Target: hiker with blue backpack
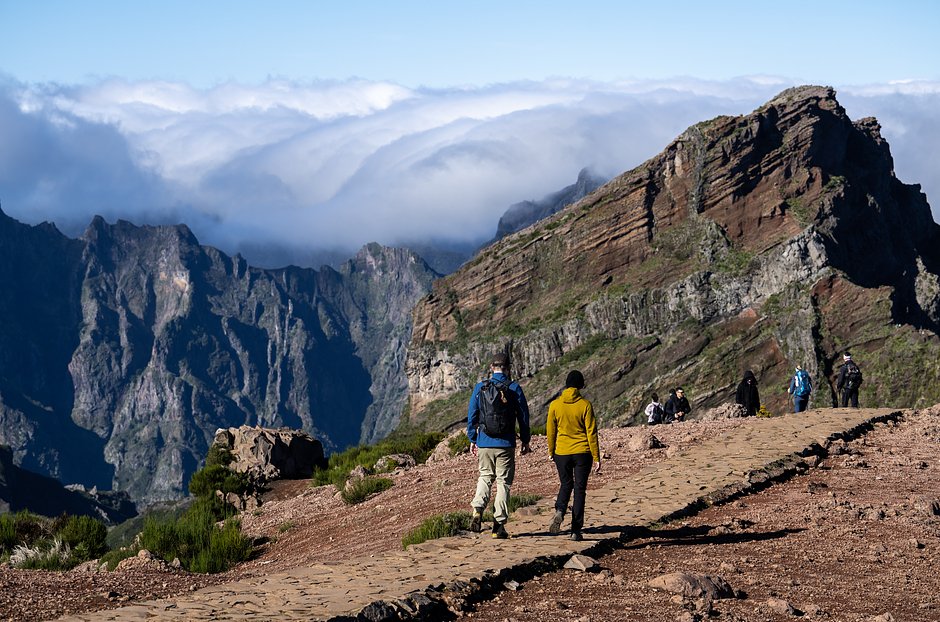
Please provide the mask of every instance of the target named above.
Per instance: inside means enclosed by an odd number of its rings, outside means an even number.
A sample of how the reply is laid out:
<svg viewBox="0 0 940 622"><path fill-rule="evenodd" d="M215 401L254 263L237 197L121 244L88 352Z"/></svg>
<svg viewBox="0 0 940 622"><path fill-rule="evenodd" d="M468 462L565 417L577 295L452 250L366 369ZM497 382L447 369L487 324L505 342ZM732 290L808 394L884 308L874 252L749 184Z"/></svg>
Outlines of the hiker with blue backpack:
<svg viewBox="0 0 940 622"><path fill-rule="evenodd" d="M788 393L793 396L794 413L804 412L808 407L809 398L812 391L812 384L810 376L800 365L796 365L795 373L790 382Z"/></svg>
<svg viewBox="0 0 940 622"><path fill-rule="evenodd" d="M496 482L496 493L494 501L492 537L498 539L510 538L504 526L508 518L508 502L515 472L516 426L518 422L521 447L520 456L529 452L530 435L529 410L524 393L519 384L510 379L510 362L507 352L499 351L492 357L490 366L491 376L475 385L468 405L467 434L471 444L471 453L478 458L479 475L475 495L471 504L473 512L470 527L471 531L479 533L482 529L482 515L489 501L492 484Z"/></svg>

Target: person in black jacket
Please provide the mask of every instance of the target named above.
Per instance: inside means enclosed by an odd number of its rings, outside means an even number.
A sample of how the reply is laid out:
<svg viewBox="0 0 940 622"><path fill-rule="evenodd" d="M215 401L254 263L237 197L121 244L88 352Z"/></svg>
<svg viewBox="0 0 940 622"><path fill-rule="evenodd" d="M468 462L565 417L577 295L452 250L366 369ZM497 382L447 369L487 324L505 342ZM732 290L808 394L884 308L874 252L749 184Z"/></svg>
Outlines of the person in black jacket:
<svg viewBox="0 0 940 622"><path fill-rule="evenodd" d="M843 356L844 363L840 369L839 375L837 381L837 388L841 394L841 405L844 409L851 403L852 408L858 408L858 396L859 388L862 382L862 375L858 366L854 361L849 352L845 352Z"/></svg>
<svg viewBox="0 0 940 622"><path fill-rule="evenodd" d="M679 387L670 391L670 396L663 408L664 412L663 423L671 423L674 421L683 421L690 412L691 408L688 399L685 397L683 388Z"/></svg>
<svg viewBox="0 0 940 622"><path fill-rule="evenodd" d="M751 370L746 370L744 376L736 391L736 402L746 408L746 416L755 416L760 408L760 401L756 378Z"/></svg>

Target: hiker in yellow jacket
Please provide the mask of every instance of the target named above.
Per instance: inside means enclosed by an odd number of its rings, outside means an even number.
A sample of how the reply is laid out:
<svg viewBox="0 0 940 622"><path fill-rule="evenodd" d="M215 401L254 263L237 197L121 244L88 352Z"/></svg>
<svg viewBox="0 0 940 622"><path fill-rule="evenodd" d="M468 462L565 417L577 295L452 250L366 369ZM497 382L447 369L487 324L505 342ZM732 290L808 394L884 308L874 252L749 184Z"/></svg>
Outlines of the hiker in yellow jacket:
<svg viewBox="0 0 940 622"><path fill-rule="evenodd" d="M560 486L555 505L555 513L549 528L550 533L558 534L573 490L574 496L571 519L571 540L579 541L583 539L581 533L583 525L587 484L593 462L595 472L599 472L601 466L596 421L591 403L580 394L580 390L585 386L582 372L574 370L567 375L565 388L559 397L550 403L547 421L547 437L550 458L555 462L559 474Z"/></svg>

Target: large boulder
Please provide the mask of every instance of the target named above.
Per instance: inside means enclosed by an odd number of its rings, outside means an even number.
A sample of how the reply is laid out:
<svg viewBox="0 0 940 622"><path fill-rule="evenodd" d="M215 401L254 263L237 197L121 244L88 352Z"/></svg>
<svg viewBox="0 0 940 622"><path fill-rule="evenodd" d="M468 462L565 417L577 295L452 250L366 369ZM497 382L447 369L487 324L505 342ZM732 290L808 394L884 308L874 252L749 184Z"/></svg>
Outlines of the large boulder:
<svg viewBox="0 0 940 622"><path fill-rule="evenodd" d="M230 452L234 459L228 466L235 471L245 473L255 482L266 482L278 479L297 479L311 477L315 468L326 466L322 444L304 431L285 428L276 429L242 426L237 428L219 429L212 444Z"/></svg>

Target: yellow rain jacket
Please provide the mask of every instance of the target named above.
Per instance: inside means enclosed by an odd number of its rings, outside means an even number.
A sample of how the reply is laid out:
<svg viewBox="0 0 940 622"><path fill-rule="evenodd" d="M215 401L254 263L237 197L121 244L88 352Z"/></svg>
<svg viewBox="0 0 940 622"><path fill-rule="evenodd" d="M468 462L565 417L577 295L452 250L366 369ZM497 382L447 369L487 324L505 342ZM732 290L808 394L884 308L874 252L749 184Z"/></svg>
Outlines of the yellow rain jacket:
<svg viewBox="0 0 940 622"><path fill-rule="evenodd" d="M600 461L596 421L590 401L581 396L578 388L570 387L564 389L561 395L550 403L547 421L547 436L550 455L568 455L584 453L590 453L596 463Z"/></svg>

